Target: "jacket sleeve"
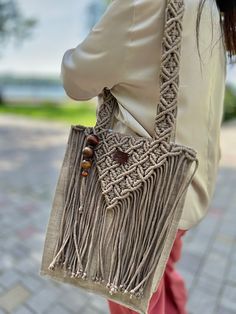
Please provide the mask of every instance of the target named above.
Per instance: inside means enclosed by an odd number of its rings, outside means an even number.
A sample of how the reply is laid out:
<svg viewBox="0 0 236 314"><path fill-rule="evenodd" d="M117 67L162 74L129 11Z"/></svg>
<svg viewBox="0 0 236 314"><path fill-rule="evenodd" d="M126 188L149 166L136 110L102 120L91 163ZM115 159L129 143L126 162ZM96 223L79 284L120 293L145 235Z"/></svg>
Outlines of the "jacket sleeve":
<svg viewBox="0 0 236 314"><path fill-rule="evenodd" d="M113 0L108 6L106 10L100 19L91 30L85 39L78 45L74 48L67 50L63 56L61 66L61 77L64 89L69 97L76 100L88 100L98 95L104 87L112 88L116 84L122 81L122 77L124 77L126 52L127 52L129 33L129 28L131 27L134 8L132 0Z"/></svg>

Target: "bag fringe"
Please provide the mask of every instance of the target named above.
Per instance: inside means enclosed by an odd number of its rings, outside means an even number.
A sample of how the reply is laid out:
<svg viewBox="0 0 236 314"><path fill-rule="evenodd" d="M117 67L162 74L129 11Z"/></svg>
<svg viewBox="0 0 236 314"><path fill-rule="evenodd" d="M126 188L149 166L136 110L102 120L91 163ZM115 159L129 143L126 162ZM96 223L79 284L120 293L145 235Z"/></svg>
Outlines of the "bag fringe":
<svg viewBox="0 0 236 314"><path fill-rule="evenodd" d="M129 293L131 297L141 298L148 280L155 269L164 247L164 242L177 206L195 172L197 167L187 183L186 176L192 161L185 154L179 155L175 154L167 156L166 162L162 163L142 185L139 189L132 191L128 197L123 199L112 209L106 210L106 202L102 193L95 162L91 166L88 177L81 177L80 172L81 153L85 143L85 135L81 132L72 132L70 139L73 143L69 158L71 167L68 171L67 199L65 201L63 214L61 222L57 244L54 252L53 260L47 269L54 270L56 266L64 269L65 276L69 275L73 278L80 278L84 280L91 280L99 284L104 284L109 290L110 295L118 292ZM92 269L92 259L97 262ZM178 191L177 195L173 195L173 191ZM110 215L111 222L107 221Z"/></svg>

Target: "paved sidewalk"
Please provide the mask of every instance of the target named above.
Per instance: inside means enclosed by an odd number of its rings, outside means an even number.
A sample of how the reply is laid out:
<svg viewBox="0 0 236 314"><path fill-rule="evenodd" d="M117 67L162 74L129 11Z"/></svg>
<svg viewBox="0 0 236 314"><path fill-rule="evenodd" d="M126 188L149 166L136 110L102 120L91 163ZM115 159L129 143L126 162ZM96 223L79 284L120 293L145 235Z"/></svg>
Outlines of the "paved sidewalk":
<svg viewBox="0 0 236 314"><path fill-rule="evenodd" d="M0 116L0 249L1 253L0 266L0 313L26 314L31 313L62 314L70 313L89 314L108 314L108 308L106 299L84 292L80 289L41 278L38 274L43 245L45 228L49 213L59 168L64 154L65 145L68 135L69 125L45 122L10 116ZM189 293L189 301L188 306L190 314L236 314L236 195L235 191L236 181L236 122L223 127L221 143L222 151L221 167L218 175L217 186L209 213L205 219L196 227L190 230L184 237L183 253L182 258L177 267L186 280Z"/></svg>

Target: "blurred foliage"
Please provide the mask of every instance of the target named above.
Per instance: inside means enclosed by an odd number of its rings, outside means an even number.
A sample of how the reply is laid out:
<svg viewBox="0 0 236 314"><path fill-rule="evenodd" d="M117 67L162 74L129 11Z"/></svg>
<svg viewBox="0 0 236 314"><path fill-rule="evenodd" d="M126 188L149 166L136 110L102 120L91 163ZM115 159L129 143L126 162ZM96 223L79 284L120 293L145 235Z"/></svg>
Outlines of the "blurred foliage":
<svg viewBox="0 0 236 314"><path fill-rule="evenodd" d="M12 38L18 39L17 40L20 44L22 40L30 35L32 27L36 25L36 20L32 18L25 18L22 14L15 0L0 0L0 43L1 43L5 42Z"/></svg>
<svg viewBox="0 0 236 314"><path fill-rule="evenodd" d="M229 85L226 85L225 95L224 104L224 114L223 121L226 121L236 118L236 87L228 84Z"/></svg>
<svg viewBox="0 0 236 314"><path fill-rule="evenodd" d="M89 31L91 30L93 26L97 23L100 18L105 10L106 6L107 5L103 2L99 1L90 1L86 7L86 16L87 14L86 22L86 26Z"/></svg>
<svg viewBox="0 0 236 314"><path fill-rule="evenodd" d="M14 38L17 43L21 44L22 40L30 36L32 28L36 25L36 20L32 18L25 18L22 14L17 4L16 0L0 0L0 42L1 46L0 51L0 55L1 57L2 50L5 45L10 39ZM4 101L0 88L0 106L2 106Z"/></svg>
<svg viewBox="0 0 236 314"><path fill-rule="evenodd" d="M23 103L4 103L4 105L0 107L0 114L10 114L28 116L33 118L60 121L73 124L80 124L84 125L91 126L95 125L96 121L96 103L93 101L70 101L66 103L60 104L54 102L47 101L43 102L29 104ZM223 122L233 119L236 119L236 90L235 86L227 85L226 86L224 105L224 109Z"/></svg>
<svg viewBox="0 0 236 314"><path fill-rule="evenodd" d="M97 23L103 14L107 7L113 0L102 0L104 1L98 0L94 0L90 2L89 2L86 8L87 20L86 18L87 23L87 27L89 31L90 31L93 26Z"/></svg>
<svg viewBox="0 0 236 314"><path fill-rule="evenodd" d="M93 126L96 122L96 107L94 103L90 101L82 102L75 102L71 102L65 103L61 105L56 103L50 102L45 101L45 102L34 104L14 103L7 103L0 107L0 114L11 114L23 116L27 116L32 118L41 119L51 120L64 122L72 124L80 124L88 126Z"/></svg>

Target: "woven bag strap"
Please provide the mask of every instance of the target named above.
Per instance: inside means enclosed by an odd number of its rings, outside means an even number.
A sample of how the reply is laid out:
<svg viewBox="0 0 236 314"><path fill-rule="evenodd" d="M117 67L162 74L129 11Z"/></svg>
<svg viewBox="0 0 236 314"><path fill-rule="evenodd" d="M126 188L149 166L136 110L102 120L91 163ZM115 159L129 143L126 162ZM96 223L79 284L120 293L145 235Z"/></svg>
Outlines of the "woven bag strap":
<svg viewBox="0 0 236 314"><path fill-rule="evenodd" d="M165 9L165 17L164 32L162 42L161 67L160 68L160 99L157 108L157 112L154 125L154 134L153 138L161 142L169 142L175 140L175 125L177 114L177 101L179 85L179 71L182 35L182 23L184 11L184 0L167 0L167 5ZM109 89L105 87L101 94L103 97L103 102L97 111L97 121L94 128L96 133L98 134L104 130L111 128L114 112L118 106L117 100L111 93Z"/></svg>

